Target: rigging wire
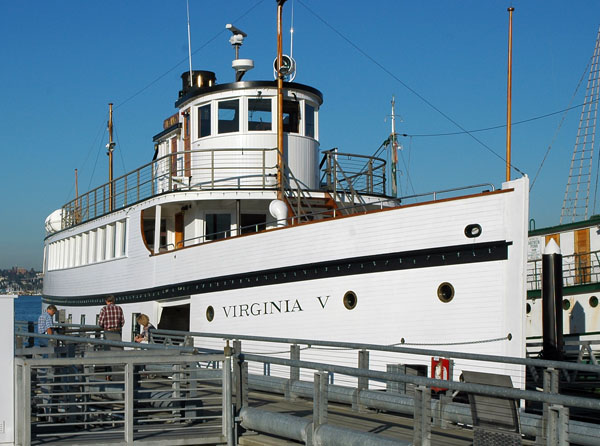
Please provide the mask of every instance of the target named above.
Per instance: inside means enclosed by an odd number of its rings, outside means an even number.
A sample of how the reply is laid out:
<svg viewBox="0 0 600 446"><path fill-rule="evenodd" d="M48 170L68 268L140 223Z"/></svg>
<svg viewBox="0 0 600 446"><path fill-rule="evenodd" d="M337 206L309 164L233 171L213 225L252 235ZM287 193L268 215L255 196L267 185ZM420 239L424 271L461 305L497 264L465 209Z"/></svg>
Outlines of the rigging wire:
<svg viewBox="0 0 600 446"><path fill-rule="evenodd" d="M135 98L172 72L184 62L188 61L188 56L180 61L170 69L151 81L145 86L118 104L114 106L115 110L124 105ZM193 55L199 52L215 40L222 34L226 32L225 30L221 30L197 49L191 53ZM235 19L235 21L239 21L246 16L262 3L265 1L263 0L258 0L256 3ZM86 156L84 163L85 164L89 158L95 145L97 144L98 136L102 131L99 131ZM88 191L91 186L93 177L98 160L98 152L94 165L88 187ZM102 122L102 127L105 127L106 117ZM103 139L107 129L105 128L101 139ZM73 186L68 195L71 196L74 186ZM122 159L123 167L125 162Z"/></svg>
<svg viewBox="0 0 600 446"><path fill-rule="evenodd" d="M335 28L304 3L304 0L298 0L298 2L320 21L365 57L387 74L420 99L426 104L477 142L492 154L501 160L506 163L506 159L500 155L490 147L467 130L461 125L447 114L437 107L431 102L412 88L384 66ZM510 166L522 175L526 175L521 170L511 163Z"/></svg>
<svg viewBox="0 0 600 446"><path fill-rule="evenodd" d="M461 135L469 133L474 133L487 131L500 129L506 127L506 124L472 130L457 132L442 133L424 134L411 134L403 133L398 135L405 137L428 137L451 136ZM537 116L519 121L512 122L513 126L547 118L555 115L567 112L571 110L579 108L585 104L574 105L564 109L542 115ZM591 101L588 103L592 103L596 101ZM568 103L571 104L572 100Z"/></svg>
<svg viewBox="0 0 600 446"><path fill-rule="evenodd" d="M94 175L98 160L99 155L101 151L102 150L98 150L96 156L92 173L90 176L90 178L88 186L88 190L90 190L92 181ZM108 128L104 127L104 131L102 137L100 141L102 141L104 138L105 133L106 135L107 129Z"/></svg>
<svg viewBox="0 0 600 446"><path fill-rule="evenodd" d="M412 136L409 140L409 147L408 154L409 152L409 157L408 164L406 161L404 157L403 151L400 151L402 160L404 165L407 179L406 185L406 189L408 190L410 184L410 190L411 188L413 194L415 194L416 193L410 176L409 169L410 159L410 155L412 152Z"/></svg>
<svg viewBox="0 0 600 446"><path fill-rule="evenodd" d="M583 106L585 104L579 104L579 105L572 107L565 108L562 112L563 114L559 123L556 129L551 142L547 149L545 154L532 181L530 188L530 193L536 181L547 158L552 147L556 140L564 122L566 120L567 112L574 108L578 108ZM588 71L593 58L590 58L586 66L571 98L569 105L573 102Z"/></svg>
<svg viewBox="0 0 600 446"><path fill-rule="evenodd" d="M119 147L118 153L119 152L122 163L123 170L123 174L127 173L127 171L125 165L123 156L123 152L122 147L120 143L116 126L113 123L113 128L115 135L115 136L117 143L117 147Z"/></svg>
<svg viewBox="0 0 600 446"><path fill-rule="evenodd" d="M93 141L81 166L78 170L80 175L85 169L85 167L91 154L99 141L101 144L103 137L103 131L107 130L104 128L106 120L108 115L106 114L99 128ZM68 202L74 189L74 184L73 184L64 203Z"/></svg>
<svg viewBox="0 0 600 446"><path fill-rule="evenodd" d="M115 105L114 109L117 109L136 97L152 86L172 72L178 67L182 64L188 61L188 57L186 56L175 65L167 71L162 74L153 80L145 86L129 97L117 105ZM223 34L227 32L225 29L223 29L217 33L203 44L197 49L190 54L194 55L199 52ZM251 12L262 3L266 0L260 0L252 6L234 20L234 22L239 21Z"/></svg>

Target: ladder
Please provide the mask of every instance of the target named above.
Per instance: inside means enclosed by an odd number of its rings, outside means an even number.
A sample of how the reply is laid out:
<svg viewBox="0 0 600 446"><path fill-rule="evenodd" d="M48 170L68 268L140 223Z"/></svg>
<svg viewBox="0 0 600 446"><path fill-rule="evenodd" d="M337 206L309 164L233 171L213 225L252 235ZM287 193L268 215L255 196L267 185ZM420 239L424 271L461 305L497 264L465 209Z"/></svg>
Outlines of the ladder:
<svg viewBox="0 0 600 446"><path fill-rule="evenodd" d="M585 99L582 108L578 130L570 167L561 213L560 224L588 219L588 215L590 188L593 168L593 158L599 94L600 90L599 61L600 57L600 28L597 36L588 79Z"/></svg>

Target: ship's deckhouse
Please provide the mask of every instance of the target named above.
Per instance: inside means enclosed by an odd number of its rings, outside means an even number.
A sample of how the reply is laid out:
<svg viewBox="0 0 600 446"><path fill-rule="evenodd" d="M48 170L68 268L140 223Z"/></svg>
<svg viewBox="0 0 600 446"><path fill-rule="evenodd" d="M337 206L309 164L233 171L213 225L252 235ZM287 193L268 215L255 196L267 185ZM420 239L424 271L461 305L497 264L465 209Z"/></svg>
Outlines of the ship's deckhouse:
<svg viewBox="0 0 600 446"><path fill-rule="evenodd" d="M276 184L277 156L277 87L275 82L263 81L239 82L215 85L214 73L205 71L193 71L192 75L193 81L190 87L189 72L182 75L183 87L176 105L180 112L165 120L163 131L154 137L158 158L171 155L171 164L162 167L170 172L165 181L182 182L186 187L215 188L231 188L246 187L262 189L272 187ZM322 102L322 94L314 88L294 83L287 83L284 92L283 115L284 129L284 162L298 184L302 189L317 190L319 186L318 110ZM164 183L159 187L165 190L170 186Z"/></svg>

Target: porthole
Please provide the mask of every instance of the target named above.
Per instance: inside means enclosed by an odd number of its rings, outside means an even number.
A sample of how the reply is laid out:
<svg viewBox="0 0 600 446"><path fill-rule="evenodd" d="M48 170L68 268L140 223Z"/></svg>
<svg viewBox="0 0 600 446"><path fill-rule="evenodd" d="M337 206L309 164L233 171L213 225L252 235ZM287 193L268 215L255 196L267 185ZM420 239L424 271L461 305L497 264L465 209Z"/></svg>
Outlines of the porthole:
<svg viewBox="0 0 600 446"><path fill-rule="evenodd" d="M526 305L526 312L528 315L531 311L531 306L528 302Z"/></svg>
<svg viewBox="0 0 600 446"><path fill-rule="evenodd" d="M208 306L206 310L206 317L209 322L211 322L214 318L214 310L212 306Z"/></svg>
<svg viewBox="0 0 600 446"><path fill-rule="evenodd" d="M598 297L594 296L591 296L589 299L589 305L593 308L597 307L599 302Z"/></svg>
<svg viewBox="0 0 600 446"><path fill-rule="evenodd" d="M443 282L445 283L440 284L437 290L437 294L439 299L443 302L446 303L450 302L453 298L455 293L454 287L449 283L447 282Z"/></svg>
<svg viewBox="0 0 600 446"><path fill-rule="evenodd" d="M565 311L570 309L571 304L569 300L567 299L563 299L562 303L562 307Z"/></svg>
<svg viewBox="0 0 600 446"><path fill-rule="evenodd" d="M357 298L356 294L352 291L347 291L349 292L346 292L343 298L344 305L346 309L351 310L355 308L357 304Z"/></svg>
<svg viewBox="0 0 600 446"><path fill-rule="evenodd" d="M471 224L466 226L464 232L466 237L471 238L475 238L480 236L482 232L482 227L478 224Z"/></svg>

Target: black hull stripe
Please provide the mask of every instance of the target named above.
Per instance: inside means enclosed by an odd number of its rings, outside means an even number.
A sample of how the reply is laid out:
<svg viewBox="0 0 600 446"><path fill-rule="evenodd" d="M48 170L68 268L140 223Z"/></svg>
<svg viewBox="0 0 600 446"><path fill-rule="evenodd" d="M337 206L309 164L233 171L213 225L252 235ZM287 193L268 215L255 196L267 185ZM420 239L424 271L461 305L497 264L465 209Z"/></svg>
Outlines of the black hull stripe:
<svg viewBox="0 0 600 446"><path fill-rule="evenodd" d="M438 248L399 252L350 258L264 270L210 278L158 287L114 294L119 304L133 303L230 290L344 276L451 265L467 264L503 260L508 259L508 247L513 242L501 241L451 246ZM43 295L43 302L66 306L83 306L104 305L105 294L82 296L59 296Z"/></svg>

